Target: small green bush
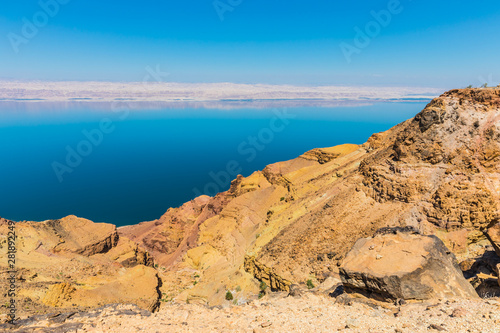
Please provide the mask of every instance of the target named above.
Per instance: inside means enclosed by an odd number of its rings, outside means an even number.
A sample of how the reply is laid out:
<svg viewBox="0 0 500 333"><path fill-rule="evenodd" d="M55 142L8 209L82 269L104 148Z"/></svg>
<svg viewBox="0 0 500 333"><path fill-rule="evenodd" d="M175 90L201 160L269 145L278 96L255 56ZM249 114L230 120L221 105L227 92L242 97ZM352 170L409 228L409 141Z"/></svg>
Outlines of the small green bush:
<svg viewBox="0 0 500 333"><path fill-rule="evenodd" d="M307 280L306 284L307 284L308 289L313 289L315 287L311 279Z"/></svg>
<svg viewBox="0 0 500 333"><path fill-rule="evenodd" d="M281 197L280 200L280 201L284 201L285 199L285 197Z"/></svg>
<svg viewBox="0 0 500 333"><path fill-rule="evenodd" d="M266 293L266 290L268 286L267 285L264 281L261 281L261 282L259 287L260 291L258 295L258 297L259 299L263 297Z"/></svg>
<svg viewBox="0 0 500 333"><path fill-rule="evenodd" d="M233 300L233 296L231 292L229 291L227 291L225 297L225 299L229 301Z"/></svg>

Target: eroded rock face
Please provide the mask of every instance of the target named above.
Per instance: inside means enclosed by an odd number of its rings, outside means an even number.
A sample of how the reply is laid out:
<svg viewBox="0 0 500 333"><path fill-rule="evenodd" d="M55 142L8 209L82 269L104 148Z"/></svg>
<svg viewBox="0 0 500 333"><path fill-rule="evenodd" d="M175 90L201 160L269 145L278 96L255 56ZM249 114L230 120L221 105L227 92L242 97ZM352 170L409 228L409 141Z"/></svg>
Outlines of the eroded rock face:
<svg viewBox="0 0 500 333"><path fill-rule="evenodd" d="M73 309L89 308L116 303L132 303L151 311L157 309L160 297L159 290L161 283L153 266L153 261L150 255L136 243L124 237L119 237L115 225L94 222L74 216L69 216L61 219L38 222L15 222L15 229L17 237L16 246L17 293L16 298L20 315L27 314L54 312L54 307ZM6 220L0 219L0 249L4 246L8 232L8 224ZM7 264L6 251L0 251L0 268ZM1 279L0 288L6 288L7 279Z"/></svg>
<svg viewBox="0 0 500 333"><path fill-rule="evenodd" d="M392 234L388 228L381 233L377 233L371 238L363 238L357 241L342 263L340 270L340 275L346 291L350 293L359 293L367 296L384 300L422 300L440 298L465 297L478 297L477 293L463 275L454 256L437 237L420 235L403 229L394 229Z"/></svg>
<svg viewBox="0 0 500 333"><path fill-rule="evenodd" d="M121 303L126 304L133 303L146 310L153 311L159 307L158 290L160 283L156 270L150 267L139 265L125 271L123 275L119 275L109 281L103 281L103 284L94 289L78 288L68 283L61 283L52 285L41 301L47 305L55 307L70 307L74 304L86 307L95 307L99 305Z"/></svg>
<svg viewBox="0 0 500 333"><path fill-rule="evenodd" d="M56 243L50 247L50 251L55 253L58 252L70 252L86 256L90 256L99 253L104 253L108 251L116 245L118 241L118 234L115 225L104 223L95 223L89 220L81 218L71 215L58 220L51 220L40 222L31 223L32 227L42 234L40 238L49 247L49 238L55 238Z"/></svg>
<svg viewBox="0 0 500 333"><path fill-rule="evenodd" d="M272 268L267 267L259 262L252 256L246 256L244 265L245 267L245 271L253 275L255 278L264 283L271 288L272 291L290 291L291 282L282 278L274 272Z"/></svg>
<svg viewBox="0 0 500 333"><path fill-rule="evenodd" d="M499 216L500 164L500 111L498 104L500 89L467 89L450 91L428 104L426 108L404 126L392 143L364 161L360 169L364 177L363 183L374 191L368 193L381 202L396 200L409 203L421 201L423 211L429 221L439 227L448 229L467 228L482 230Z"/></svg>
<svg viewBox="0 0 500 333"><path fill-rule="evenodd" d="M119 228L119 234L139 243L152 254L159 263L168 266L177 260L180 255L184 253L193 246L197 235L199 221L205 220L216 214L208 204L211 198L207 196L201 196L186 203L180 207L176 208L171 208L162 216L157 220L144 222L134 225Z"/></svg>

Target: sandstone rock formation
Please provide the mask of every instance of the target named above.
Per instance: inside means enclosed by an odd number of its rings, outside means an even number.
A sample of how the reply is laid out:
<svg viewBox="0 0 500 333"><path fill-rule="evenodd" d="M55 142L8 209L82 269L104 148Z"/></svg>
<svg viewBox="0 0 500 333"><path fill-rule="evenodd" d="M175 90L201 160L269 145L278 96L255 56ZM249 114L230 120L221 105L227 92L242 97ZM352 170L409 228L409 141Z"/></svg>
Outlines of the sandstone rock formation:
<svg viewBox="0 0 500 333"><path fill-rule="evenodd" d="M374 237L359 239L343 261L340 270L340 274L345 290L350 293L356 293L383 300L419 300L460 297L469 298L478 297L476 292L471 285L464 277L454 255L450 253L441 240L434 236L425 236L395 228L386 228L381 232L377 232Z"/></svg>
<svg viewBox="0 0 500 333"><path fill-rule="evenodd" d="M290 284L304 283L310 279L315 286L338 272L338 265L359 238L371 236L380 227L413 226L423 234L433 234L440 238L463 264L480 260L490 244L483 232L499 220L500 182L499 164L500 160L500 89L465 89L450 91L435 99L419 114L385 132L375 134L363 145L347 145L312 150L293 160L275 163L247 177L237 176L230 189L211 198L200 197L179 208L171 209L159 220L119 229L119 233L137 241L155 256L165 268L162 277L165 281L163 292L181 301L191 299L210 304L225 304L225 290L232 290L237 302L258 296L260 282L285 281L274 285L287 291Z"/></svg>
<svg viewBox="0 0 500 333"><path fill-rule="evenodd" d="M86 256L90 256L98 253L102 253L106 252L116 245L118 240L117 228L113 225L104 223L93 223L92 221L72 216L68 216L58 220L50 220L39 223L33 223L29 225L38 233L38 237L41 241L43 246L53 253L64 252L69 252Z"/></svg>
<svg viewBox="0 0 500 333"><path fill-rule="evenodd" d="M230 189L213 197L201 196L177 208L171 208L158 220L116 229L108 225L95 224L72 217L39 223L18 223L21 270L25 297L53 304L69 304L83 289L104 290L138 265L152 266L152 257L159 264L158 273L161 282L151 282L164 299L214 305L228 304L225 295L228 290L233 294L235 303L242 303L259 296L261 281L273 289L286 291L294 284L319 285L339 273L338 266L359 238L370 237L380 228L412 226L422 234L438 236L455 256L478 288L486 281L480 273L498 278L498 271L480 271L491 264L481 264L493 251L484 232L499 222L500 180L500 89L462 89L448 92L430 102L419 114L385 132L372 135L364 145L347 144L329 148L314 149L292 160L275 163L246 177L238 176L231 184ZM145 280L154 281L152 270L144 268ZM160 298L147 290L146 294L153 304ZM97 302L109 302L113 297L106 297ZM422 249L429 245L422 240ZM140 306L150 307L148 301ZM0 230L6 225L0 221ZM74 224L80 232L72 230Z"/></svg>
<svg viewBox="0 0 500 333"><path fill-rule="evenodd" d="M157 310L158 304L158 290L159 284L157 272L154 268L139 265L123 272L123 275L118 275L108 282L106 282L94 289L77 288L73 285L65 282L52 285L41 301L45 304L54 307L70 307L75 304L79 306L90 307L97 305L120 303L127 304L135 304L144 309L151 311Z"/></svg>
<svg viewBox="0 0 500 333"><path fill-rule="evenodd" d="M158 307L160 298L159 289L161 285L157 272L153 267L153 262L148 253L135 243L124 237L119 237L115 226L110 224L96 223L72 215L61 219L38 222L15 222L16 242L16 267L17 272L16 293L17 306L19 315L53 311L53 307L80 309L115 303L131 303L152 311ZM8 221L0 219L0 266L2 270L2 276L6 276L7 253L6 248L6 240L8 232ZM0 288L6 289L7 278L0 280Z"/></svg>
<svg viewBox="0 0 500 333"><path fill-rule="evenodd" d="M500 177L498 165L500 160L499 89L467 89L450 91L435 99L417 116L383 133L374 134L363 146L346 145L325 149L315 149L293 160L273 164L245 178L239 176L233 183L230 190L208 199L201 210L210 211L206 216L198 215L188 234L192 236L188 247L185 241L176 255L177 266L169 266L166 279L183 284L179 269L191 269L191 274L201 276L195 287L185 285L177 290L170 290L172 295L181 292L180 300L193 295L202 296L207 303L225 303L221 290L240 288L242 299L258 292L258 284L249 279L248 272L261 280L270 281L259 267L272 268L272 278L298 284L310 280L320 282L338 271L337 266L358 238L372 235L375 230L387 226L413 226L423 233L437 235L460 261L479 260L490 245L483 232L499 219ZM155 222L160 229L171 228L171 223ZM255 258L245 263L245 257ZM141 243L150 251L147 242ZM128 230L119 229L126 235Z"/></svg>

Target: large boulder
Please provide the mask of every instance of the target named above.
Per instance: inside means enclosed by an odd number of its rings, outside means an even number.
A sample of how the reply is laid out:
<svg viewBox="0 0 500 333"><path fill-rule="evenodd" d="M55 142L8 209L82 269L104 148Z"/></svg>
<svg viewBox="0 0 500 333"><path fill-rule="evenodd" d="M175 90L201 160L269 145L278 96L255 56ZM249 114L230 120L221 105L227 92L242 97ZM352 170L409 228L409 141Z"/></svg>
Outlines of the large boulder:
<svg viewBox="0 0 500 333"><path fill-rule="evenodd" d="M423 300L437 298L450 298L455 297L474 298L478 296L473 287L464 277L453 254L449 251L441 240L434 236L427 236L421 235L408 228L385 228L376 232L374 237L359 239L351 250L346 256L340 268L340 274L345 290L349 293L356 293L381 300Z"/></svg>

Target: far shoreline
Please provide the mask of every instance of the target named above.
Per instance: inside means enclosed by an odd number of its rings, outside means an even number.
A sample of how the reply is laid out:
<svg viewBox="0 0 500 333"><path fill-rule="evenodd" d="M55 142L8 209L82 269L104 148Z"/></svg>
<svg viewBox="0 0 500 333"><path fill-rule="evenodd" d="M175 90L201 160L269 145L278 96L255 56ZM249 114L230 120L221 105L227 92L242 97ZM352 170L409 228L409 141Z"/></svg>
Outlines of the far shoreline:
<svg viewBox="0 0 500 333"><path fill-rule="evenodd" d="M132 111L137 110L193 109L235 110L240 109L256 109L283 108L304 108L308 107L321 108L353 107L366 106L383 103L423 103L432 101L433 97L411 97L413 98L385 99L374 98L350 99L256 99L252 100L246 99L239 100L235 99L231 100L148 100L126 99L107 100L105 99L82 99L60 100L28 99L0 99L0 111L17 109L36 110L44 110L49 109L56 110L79 109L101 110L105 111L109 110L128 109Z"/></svg>

